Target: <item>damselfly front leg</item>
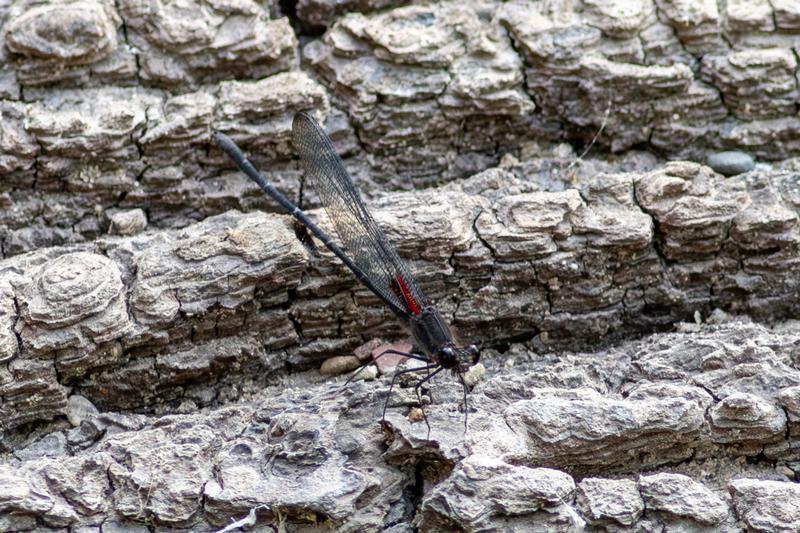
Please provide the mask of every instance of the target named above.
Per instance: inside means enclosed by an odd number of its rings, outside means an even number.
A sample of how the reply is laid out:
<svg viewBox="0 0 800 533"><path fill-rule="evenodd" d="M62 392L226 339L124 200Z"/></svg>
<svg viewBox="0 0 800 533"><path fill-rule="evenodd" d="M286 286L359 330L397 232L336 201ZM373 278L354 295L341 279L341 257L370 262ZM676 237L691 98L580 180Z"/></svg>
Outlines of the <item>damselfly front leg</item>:
<svg viewBox="0 0 800 533"><path fill-rule="evenodd" d="M391 349L387 349L381 353L372 360L364 363L355 370L342 386L344 388L365 368L376 361L381 357L388 354L401 355L413 359L425 362L429 362L429 359L423 355L404 352Z"/></svg>

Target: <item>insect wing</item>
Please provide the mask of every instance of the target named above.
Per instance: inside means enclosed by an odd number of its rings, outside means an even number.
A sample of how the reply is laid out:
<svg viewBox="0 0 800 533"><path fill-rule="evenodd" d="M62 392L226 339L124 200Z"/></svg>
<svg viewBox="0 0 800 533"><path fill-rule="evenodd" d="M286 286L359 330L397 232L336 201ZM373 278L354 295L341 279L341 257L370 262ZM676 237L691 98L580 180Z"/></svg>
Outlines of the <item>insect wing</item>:
<svg viewBox="0 0 800 533"><path fill-rule="evenodd" d="M343 165L328 136L310 115L301 112L295 115L292 128L293 144L304 166L306 179L311 183L348 254L356 265L364 272L383 297L411 315L418 315L426 304L423 296L407 265L399 256L382 231L377 225L364 204L359 192Z"/></svg>

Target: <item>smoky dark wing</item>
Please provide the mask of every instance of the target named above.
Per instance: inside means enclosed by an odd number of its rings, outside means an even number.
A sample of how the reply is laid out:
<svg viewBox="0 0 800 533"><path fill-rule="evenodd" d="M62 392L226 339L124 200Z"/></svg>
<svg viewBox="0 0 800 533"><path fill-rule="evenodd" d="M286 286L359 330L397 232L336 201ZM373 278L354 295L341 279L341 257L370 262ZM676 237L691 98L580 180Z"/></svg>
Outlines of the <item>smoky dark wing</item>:
<svg viewBox="0 0 800 533"><path fill-rule="evenodd" d="M408 268L368 212L359 193L327 135L310 115L301 112L295 115L292 128L293 144L303 163L306 179L315 190L342 243L355 264L367 275L385 298L411 314L418 314L425 301L419 288Z"/></svg>

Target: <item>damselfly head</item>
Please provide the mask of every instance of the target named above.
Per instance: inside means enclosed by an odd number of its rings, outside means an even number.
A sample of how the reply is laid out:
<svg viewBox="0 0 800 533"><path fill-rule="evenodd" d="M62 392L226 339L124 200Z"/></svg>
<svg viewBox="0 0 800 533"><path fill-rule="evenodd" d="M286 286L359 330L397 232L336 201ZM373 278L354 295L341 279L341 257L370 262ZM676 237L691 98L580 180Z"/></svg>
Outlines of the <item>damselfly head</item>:
<svg viewBox="0 0 800 533"><path fill-rule="evenodd" d="M462 374L466 372L473 366L479 362L480 358L480 349L478 345L472 344L463 347L457 346L453 343L448 343L441 349L440 360L441 366L454 370Z"/></svg>

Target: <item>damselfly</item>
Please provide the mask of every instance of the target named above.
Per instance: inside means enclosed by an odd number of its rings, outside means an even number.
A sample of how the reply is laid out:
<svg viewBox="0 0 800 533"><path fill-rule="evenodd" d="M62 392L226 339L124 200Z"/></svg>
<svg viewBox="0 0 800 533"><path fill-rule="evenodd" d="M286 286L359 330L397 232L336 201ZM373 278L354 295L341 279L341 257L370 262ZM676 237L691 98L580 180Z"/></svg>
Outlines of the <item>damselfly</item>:
<svg viewBox="0 0 800 533"><path fill-rule="evenodd" d="M303 111L294 116L292 128L292 141L304 167L306 178L316 192L344 247L340 246L302 211L272 185L247 159L231 139L222 133L214 134L216 143L228 154L238 167L315 236L350 269L359 281L379 298L408 328L422 353L408 353L388 350L378 355L397 354L424 362L424 366L399 371L394 374L389 391L390 396L397 377L407 373L424 371L429 373L414 386L419 400L419 388L443 370L448 369L458 376L463 388L465 412L467 408L467 386L463 375L480 360L480 349L475 343L464 346L457 344L451 331L441 314L428 302L406 264L399 256L367 209L357 189L334 148L330 139L313 117ZM384 421L389 398L387 397L383 410ZM424 419L430 430L427 418L423 411Z"/></svg>

